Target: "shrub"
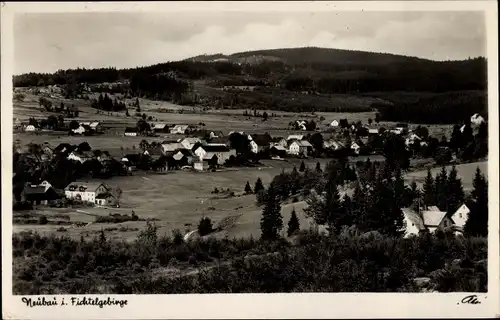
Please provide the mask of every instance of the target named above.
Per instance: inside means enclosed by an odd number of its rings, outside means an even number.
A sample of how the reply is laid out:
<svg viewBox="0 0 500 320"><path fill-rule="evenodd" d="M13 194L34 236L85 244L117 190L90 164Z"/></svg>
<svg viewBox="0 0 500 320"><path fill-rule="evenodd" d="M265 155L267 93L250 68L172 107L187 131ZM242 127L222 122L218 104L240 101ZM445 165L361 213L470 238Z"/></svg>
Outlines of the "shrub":
<svg viewBox="0 0 500 320"><path fill-rule="evenodd" d="M38 218L38 224L42 225L46 225L48 222L48 220L46 216L42 215Z"/></svg>
<svg viewBox="0 0 500 320"><path fill-rule="evenodd" d="M211 233L212 231L213 233L213 228L212 223L210 218L206 217L205 217L201 219L198 226L198 232L200 236L203 236Z"/></svg>

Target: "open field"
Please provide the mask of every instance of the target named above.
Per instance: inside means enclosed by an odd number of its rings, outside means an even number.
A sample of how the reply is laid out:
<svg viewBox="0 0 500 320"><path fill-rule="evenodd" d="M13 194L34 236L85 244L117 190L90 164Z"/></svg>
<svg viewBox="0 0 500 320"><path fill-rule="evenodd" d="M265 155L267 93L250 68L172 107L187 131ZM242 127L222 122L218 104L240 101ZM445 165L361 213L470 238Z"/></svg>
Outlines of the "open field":
<svg viewBox="0 0 500 320"><path fill-rule="evenodd" d="M181 106L169 102L144 99L139 99L141 107L141 112L153 118L153 122L164 122L170 124L198 124L202 122L207 130L219 130L226 134L232 131L244 131L250 133L260 133L267 132L272 135L283 136L297 132L288 130L288 125L290 121L307 118L312 119L317 123L319 129L325 129L332 120L345 118L349 121L360 121L367 124L369 119L375 119L375 112L346 113L332 112L302 113L287 112L267 110L268 115L274 113L277 117L271 117L263 123L262 118L243 116L245 109L203 110L198 107ZM131 116L127 117L124 112L102 112L97 115L97 110L90 107L90 101L57 99L52 99L55 106L62 101L66 104L73 104L79 108L80 114L76 121L99 121L112 132L123 133L124 128L128 126L135 126L138 118L134 116L135 110L129 107L129 112ZM22 120L26 120L31 117L38 118L45 118L51 115L59 115L55 113L50 113L43 110L38 104L39 95L27 94L24 102L14 102L13 116ZM442 135L450 136L452 125L428 125L430 134L440 139ZM373 127L382 126L388 127L396 124L392 122L382 122L378 124L373 123ZM127 105L136 100L128 98L124 101ZM411 124L410 128L415 127L419 124ZM258 110L261 114L266 110ZM177 112L184 109L184 113ZM323 116L325 120L319 120Z"/></svg>

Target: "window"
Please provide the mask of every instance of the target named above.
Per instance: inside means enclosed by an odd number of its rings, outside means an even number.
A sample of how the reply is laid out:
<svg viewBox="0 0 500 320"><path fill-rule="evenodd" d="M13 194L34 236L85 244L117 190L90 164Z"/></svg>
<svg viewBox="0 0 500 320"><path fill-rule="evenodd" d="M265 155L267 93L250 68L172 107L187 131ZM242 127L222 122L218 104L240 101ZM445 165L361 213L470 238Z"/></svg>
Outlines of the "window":
<svg viewBox="0 0 500 320"><path fill-rule="evenodd" d="M462 212L459 212L459 218L462 218Z"/></svg>

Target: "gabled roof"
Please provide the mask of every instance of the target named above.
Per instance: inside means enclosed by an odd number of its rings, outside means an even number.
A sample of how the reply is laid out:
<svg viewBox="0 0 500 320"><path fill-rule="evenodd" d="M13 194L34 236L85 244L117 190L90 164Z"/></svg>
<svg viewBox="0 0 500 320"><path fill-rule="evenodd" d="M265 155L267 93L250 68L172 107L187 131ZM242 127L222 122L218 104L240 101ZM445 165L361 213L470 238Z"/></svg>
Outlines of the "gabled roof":
<svg viewBox="0 0 500 320"><path fill-rule="evenodd" d="M199 138L195 137L187 137L183 139L182 138L181 142L187 142L191 144L194 144L198 142L202 142L203 141Z"/></svg>
<svg viewBox="0 0 500 320"><path fill-rule="evenodd" d="M188 125L176 125L172 128L175 130L182 129L180 130L185 130L190 126Z"/></svg>
<svg viewBox="0 0 500 320"><path fill-rule="evenodd" d="M426 209L428 209L428 211L440 211L438 207L436 206L430 206Z"/></svg>
<svg viewBox="0 0 500 320"><path fill-rule="evenodd" d="M418 213L411 209L407 208L403 208L401 209L405 217L410 221L420 230L424 230L426 228L422 219L418 214Z"/></svg>
<svg viewBox="0 0 500 320"><path fill-rule="evenodd" d="M209 144L200 146L204 150L207 152L229 152L230 150L230 148L224 145L214 145Z"/></svg>
<svg viewBox="0 0 500 320"><path fill-rule="evenodd" d="M268 146L271 141L271 136L268 134L253 134L255 135L251 135L253 141L259 146Z"/></svg>
<svg viewBox="0 0 500 320"><path fill-rule="evenodd" d="M178 150L179 149L185 149L185 148L181 143L177 142L173 143L170 143L162 144L162 147L165 152L169 152Z"/></svg>
<svg viewBox="0 0 500 320"><path fill-rule="evenodd" d="M168 127L167 124L163 123L156 123L155 125L154 123L153 129L161 130L165 128L166 127Z"/></svg>
<svg viewBox="0 0 500 320"><path fill-rule="evenodd" d="M302 140L298 142L304 147L312 147L312 145L309 141L305 140Z"/></svg>
<svg viewBox="0 0 500 320"><path fill-rule="evenodd" d="M125 127L125 132L128 133L137 133L137 128L135 127L127 127L126 129Z"/></svg>
<svg viewBox="0 0 500 320"><path fill-rule="evenodd" d="M286 151L286 148L280 145L276 145L271 148L273 148L280 151Z"/></svg>
<svg viewBox="0 0 500 320"><path fill-rule="evenodd" d="M305 135L289 135L287 138L287 140L293 140L291 139L299 140L303 140L304 136Z"/></svg>
<svg viewBox="0 0 500 320"><path fill-rule="evenodd" d="M100 123L98 122L92 122L90 125L91 128L94 129L98 126L99 126Z"/></svg>
<svg viewBox="0 0 500 320"><path fill-rule="evenodd" d="M426 226L439 226L439 225L446 215L446 212L438 211L423 211L422 214L423 219L425 227Z"/></svg>
<svg viewBox="0 0 500 320"><path fill-rule="evenodd" d="M64 190L69 192L70 188L74 187L77 189L73 191L79 191L80 186L81 187L83 187L88 191L95 191L98 187L102 185L107 189L109 190L109 188L107 186L100 182L72 182L74 183L70 183Z"/></svg>

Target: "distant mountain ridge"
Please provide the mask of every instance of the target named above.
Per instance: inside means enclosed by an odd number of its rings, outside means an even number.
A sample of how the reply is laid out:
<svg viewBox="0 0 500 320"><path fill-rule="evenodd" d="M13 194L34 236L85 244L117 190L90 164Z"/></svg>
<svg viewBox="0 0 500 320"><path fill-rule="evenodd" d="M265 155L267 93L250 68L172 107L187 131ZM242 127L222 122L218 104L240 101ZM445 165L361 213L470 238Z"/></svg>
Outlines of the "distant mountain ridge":
<svg viewBox="0 0 500 320"><path fill-rule="evenodd" d="M436 62L432 60L395 54L360 51L339 49L312 47L300 47L298 48L289 48L261 50L242 52L226 55L220 53L214 54L201 55L185 59L185 61L202 62L215 62L226 61L234 63L242 63L255 64L272 61L278 61L288 64L315 63L362 65L380 65L396 63L400 63L415 62L419 61L424 62Z"/></svg>

